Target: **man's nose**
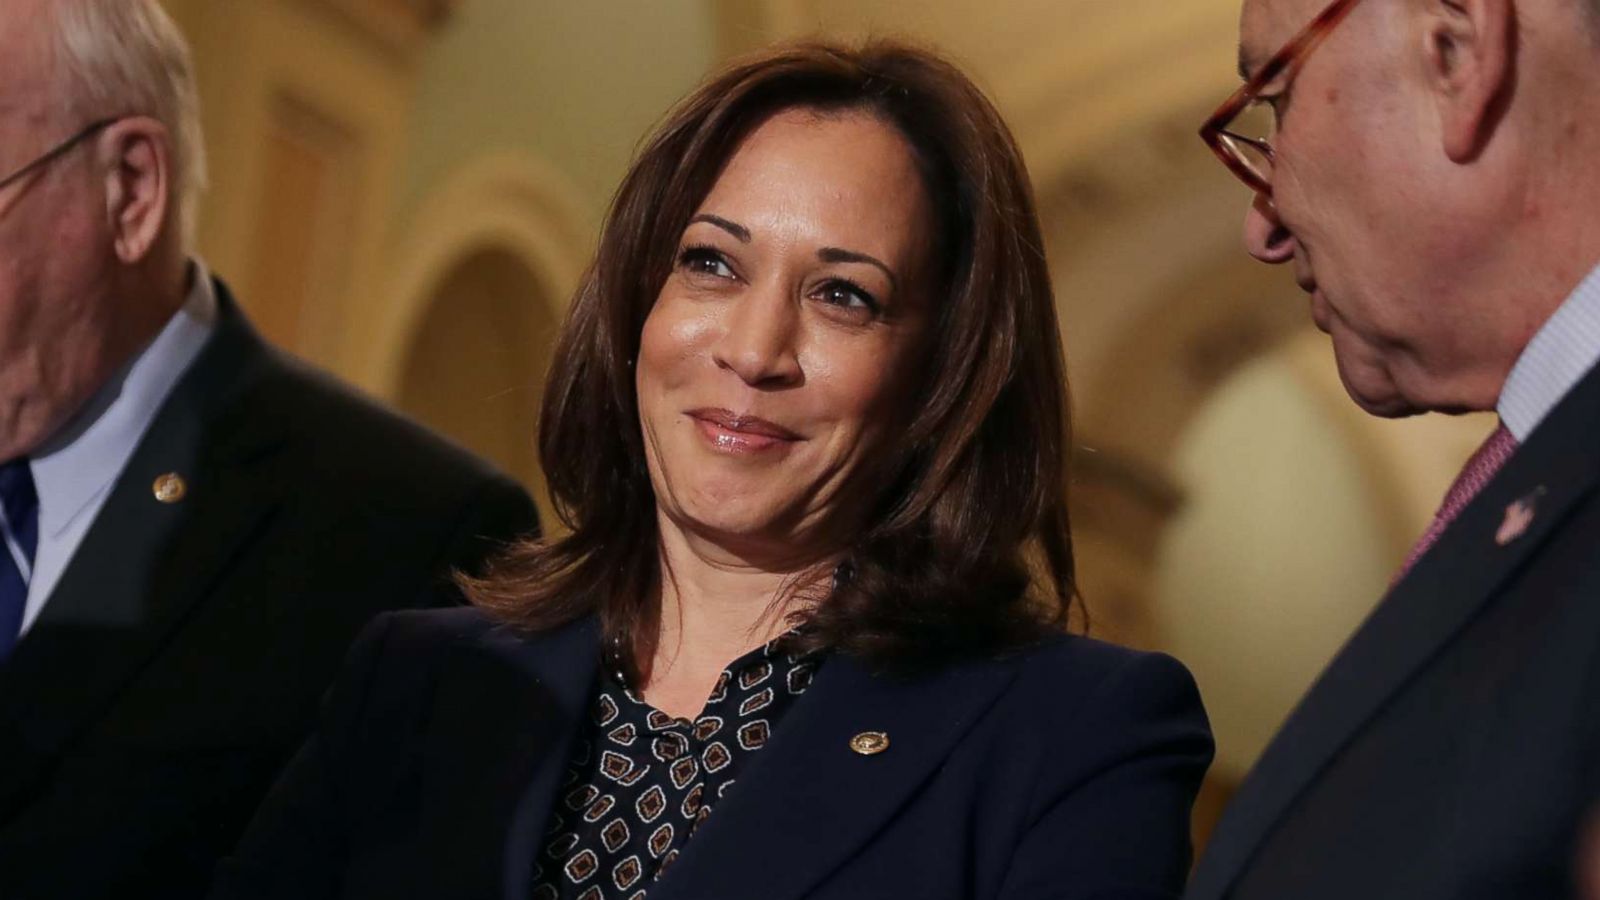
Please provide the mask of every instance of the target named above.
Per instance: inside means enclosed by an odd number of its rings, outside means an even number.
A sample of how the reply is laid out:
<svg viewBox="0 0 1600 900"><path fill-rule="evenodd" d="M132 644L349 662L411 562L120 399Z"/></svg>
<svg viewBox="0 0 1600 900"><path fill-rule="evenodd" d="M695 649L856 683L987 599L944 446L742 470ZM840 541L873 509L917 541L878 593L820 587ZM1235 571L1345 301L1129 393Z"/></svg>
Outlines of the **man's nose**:
<svg viewBox="0 0 1600 900"><path fill-rule="evenodd" d="M1271 200L1265 196L1258 194L1247 211L1244 222L1243 239L1247 252L1259 261L1270 264L1281 264L1292 259L1296 249L1295 239L1279 218Z"/></svg>

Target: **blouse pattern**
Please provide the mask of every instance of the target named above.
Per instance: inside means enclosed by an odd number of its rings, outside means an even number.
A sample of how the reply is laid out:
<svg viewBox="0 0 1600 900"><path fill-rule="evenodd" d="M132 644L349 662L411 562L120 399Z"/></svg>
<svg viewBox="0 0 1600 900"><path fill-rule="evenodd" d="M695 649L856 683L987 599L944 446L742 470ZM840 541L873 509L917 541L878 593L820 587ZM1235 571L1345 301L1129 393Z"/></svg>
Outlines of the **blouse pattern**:
<svg viewBox="0 0 1600 900"><path fill-rule="evenodd" d="M702 712L692 721L673 717L647 704L607 671L599 678L586 734L580 736L548 824L545 845L534 867L533 900L644 900L651 885L666 872L718 801L726 796L748 760L768 743L778 723L810 685L821 658L785 652L782 637L737 659L722 672Z"/></svg>

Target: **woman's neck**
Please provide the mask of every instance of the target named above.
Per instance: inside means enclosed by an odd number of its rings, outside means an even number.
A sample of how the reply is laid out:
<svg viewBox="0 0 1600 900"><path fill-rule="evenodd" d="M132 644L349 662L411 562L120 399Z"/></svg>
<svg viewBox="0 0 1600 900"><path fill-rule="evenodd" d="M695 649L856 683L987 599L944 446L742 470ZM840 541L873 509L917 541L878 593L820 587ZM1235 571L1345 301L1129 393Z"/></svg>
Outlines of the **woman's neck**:
<svg viewBox="0 0 1600 900"><path fill-rule="evenodd" d="M642 694L647 703L677 718L692 718L700 712L726 665L788 630L787 617L824 577L827 567L816 563L793 567L756 565L698 536L689 535L664 517L661 526L661 577L660 630Z"/></svg>

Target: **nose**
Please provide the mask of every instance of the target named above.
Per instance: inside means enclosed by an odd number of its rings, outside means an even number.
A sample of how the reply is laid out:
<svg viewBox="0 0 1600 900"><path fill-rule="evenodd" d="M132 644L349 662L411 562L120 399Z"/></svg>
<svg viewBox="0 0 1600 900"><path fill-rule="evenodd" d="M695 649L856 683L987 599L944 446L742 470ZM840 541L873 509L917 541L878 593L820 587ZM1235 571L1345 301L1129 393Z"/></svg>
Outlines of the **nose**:
<svg viewBox="0 0 1600 900"><path fill-rule="evenodd" d="M1244 221L1243 240L1247 252L1259 261L1270 264L1281 264L1292 259L1296 249L1295 239L1289 230L1283 225L1270 198L1258 194L1247 211Z"/></svg>
<svg viewBox="0 0 1600 900"><path fill-rule="evenodd" d="M769 389L798 385L803 378L796 348L800 313L797 303L783 290L774 286L763 289L752 289L730 303L725 314L722 333L711 350L717 367L733 372L750 387Z"/></svg>

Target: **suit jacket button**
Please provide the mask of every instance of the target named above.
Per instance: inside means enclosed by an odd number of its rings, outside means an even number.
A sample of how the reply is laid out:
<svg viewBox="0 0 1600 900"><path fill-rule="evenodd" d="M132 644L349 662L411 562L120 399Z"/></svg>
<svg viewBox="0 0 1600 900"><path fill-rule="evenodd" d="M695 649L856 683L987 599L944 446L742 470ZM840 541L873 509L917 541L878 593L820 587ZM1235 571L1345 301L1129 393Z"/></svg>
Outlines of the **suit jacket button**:
<svg viewBox="0 0 1600 900"><path fill-rule="evenodd" d="M155 499L164 504L173 504L179 502L186 496L187 486L183 478L175 473L168 473L160 476L155 480L152 488Z"/></svg>
<svg viewBox="0 0 1600 900"><path fill-rule="evenodd" d="M858 754L865 756L875 755L888 749L890 741L886 732L869 731L857 734L851 739L850 744L851 749Z"/></svg>

